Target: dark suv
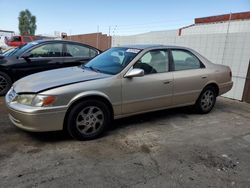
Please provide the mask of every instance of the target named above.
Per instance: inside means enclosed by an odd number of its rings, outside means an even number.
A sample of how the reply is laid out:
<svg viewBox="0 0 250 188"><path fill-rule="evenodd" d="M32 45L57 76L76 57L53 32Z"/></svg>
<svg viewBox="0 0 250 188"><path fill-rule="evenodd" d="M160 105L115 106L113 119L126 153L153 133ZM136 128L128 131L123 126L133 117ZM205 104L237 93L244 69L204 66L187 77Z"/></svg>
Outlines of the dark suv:
<svg viewBox="0 0 250 188"><path fill-rule="evenodd" d="M10 88L13 82L21 78L31 74L43 71L65 67L77 66L83 64L84 64L102 52L97 49L81 43L71 41L57 40L41 40L39 41L34 41L22 46L16 48L9 53L5 55L0 56L0 95L5 95Z"/></svg>

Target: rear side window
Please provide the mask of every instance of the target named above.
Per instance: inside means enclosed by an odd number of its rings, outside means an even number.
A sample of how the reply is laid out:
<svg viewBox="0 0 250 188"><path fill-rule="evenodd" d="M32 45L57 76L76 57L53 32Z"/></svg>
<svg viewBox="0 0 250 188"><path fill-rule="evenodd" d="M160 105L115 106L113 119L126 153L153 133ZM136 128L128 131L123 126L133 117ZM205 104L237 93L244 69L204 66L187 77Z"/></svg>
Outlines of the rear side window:
<svg viewBox="0 0 250 188"><path fill-rule="evenodd" d="M68 44L66 45L67 49L65 55L67 57L75 57L88 58L92 58L94 57L98 54L97 51L94 50L85 46L70 44Z"/></svg>
<svg viewBox="0 0 250 188"><path fill-rule="evenodd" d="M176 71L185 70L194 69L198 69L202 67L201 65L202 65L199 59L191 53L185 50L172 50L173 61L174 65L174 70Z"/></svg>
<svg viewBox="0 0 250 188"><path fill-rule="evenodd" d="M61 57L62 55L62 46L64 46L60 43L55 43L57 44L46 44L38 47L30 51L31 57Z"/></svg>

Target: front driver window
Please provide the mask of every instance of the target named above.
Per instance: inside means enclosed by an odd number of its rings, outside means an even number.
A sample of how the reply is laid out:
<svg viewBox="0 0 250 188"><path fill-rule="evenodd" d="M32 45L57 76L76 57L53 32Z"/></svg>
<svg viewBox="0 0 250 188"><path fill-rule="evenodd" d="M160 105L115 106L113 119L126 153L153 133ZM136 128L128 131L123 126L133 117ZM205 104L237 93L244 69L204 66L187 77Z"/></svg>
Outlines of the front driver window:
<svg viewBox="0 0 250 188"><path fill-rule="evenodd" d="M62 47L63 45L59 43L55 44L46 44L36 48L30 51L31 56L29 57L61 57L62 55Z"/></svg>
<svg viewBox="0 0 250 188"><path fill-rule="evenodd" d="M166 50L152 50L154 51L147 52L134 66L134 68L138 68L143 69L145 74L161 73L166 72L169 70L168 63L169 65L168 51Z"/></svg>

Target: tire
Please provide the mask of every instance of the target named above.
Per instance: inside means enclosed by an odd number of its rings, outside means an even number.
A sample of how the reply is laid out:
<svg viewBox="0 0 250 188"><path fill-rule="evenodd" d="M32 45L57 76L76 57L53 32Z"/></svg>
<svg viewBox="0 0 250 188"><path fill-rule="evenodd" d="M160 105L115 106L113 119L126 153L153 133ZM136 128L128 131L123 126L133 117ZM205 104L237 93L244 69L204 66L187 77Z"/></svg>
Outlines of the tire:
<svg viewBox="0 0 250 188"><path fill-rule="evenodd" d="M0 71L0 96L2 96L6 94L8 92L12 85L12 81L10 77L5 73Z"/></svg>
<svg viewBox="0 0 250 188"><path fill-rule="evenodd" d="M100 137L109 125L111 122L111 113L108 107L104 102L96 100L85 100L87 101L82 101L71 108L66 121L66 128L69 135L78 140L89 140L94 139Z"/></svg>
<svg viewBox="0 0 250 188"><path fill-rule="evenodd" d="M216 102L216 97L217 97L215 88L211 86L208 86L204 88L196 102L195 107L197 112L203 114L209 113L213 108Z"/></svg>

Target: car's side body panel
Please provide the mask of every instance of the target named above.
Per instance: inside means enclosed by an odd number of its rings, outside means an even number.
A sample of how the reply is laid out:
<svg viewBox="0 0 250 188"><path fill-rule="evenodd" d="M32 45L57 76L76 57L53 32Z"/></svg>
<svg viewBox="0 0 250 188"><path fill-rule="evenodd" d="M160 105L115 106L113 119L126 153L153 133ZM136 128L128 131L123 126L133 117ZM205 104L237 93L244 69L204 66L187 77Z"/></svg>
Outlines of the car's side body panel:
<svg viewBox="0 0 250 188"><path fill-rule="evenodd" d="M122 79L122 113L123 115L127 114L136 113L147 110L151 110L168 106L172 106L173 88L173 72L165 72L167 73L154 74L146 75L142 77L132 78L131 79L125 78Z"/></svg>
<svg viewBox="0 0 250 188"><path fill-rule="evenodd" d="M208 80L208 74L207 69L203 68L201 69L186 70L180 71L173 71L174 79L173 105L190 104L194 104Z"/></svg>
<svg viewBox="0 0 250 188"><path fill-rule="evenodd" d="M61 66L60 62L63 62L63 57L57 57L53 58L34 58L27 60L21 58L18 60L16 60L20 62L15 64L14 64L9 67L11 69L12 73L12 77L15 81L26 76L36 73L53 69L61 68Z"/></svg>
<svg viewBox="0 0 250 188"><path fill-rule="evenodd" d="M90 97L90 96L94 97L97 96L102 97L108 100L113 107L114 115L115 116L121 115L122 98L121 93L121 79L114 79L115 75L114 77L110 77L103 79L98 79L90 81L77 83L75 84L69 85L62 87L55 88L47 91L42 92L41 94L48 95L56 95L54 96L61 95L62 92L64 96L57 100L55 105L60 105L69 107L76 101L81 100L85 97Z"/></svg>

